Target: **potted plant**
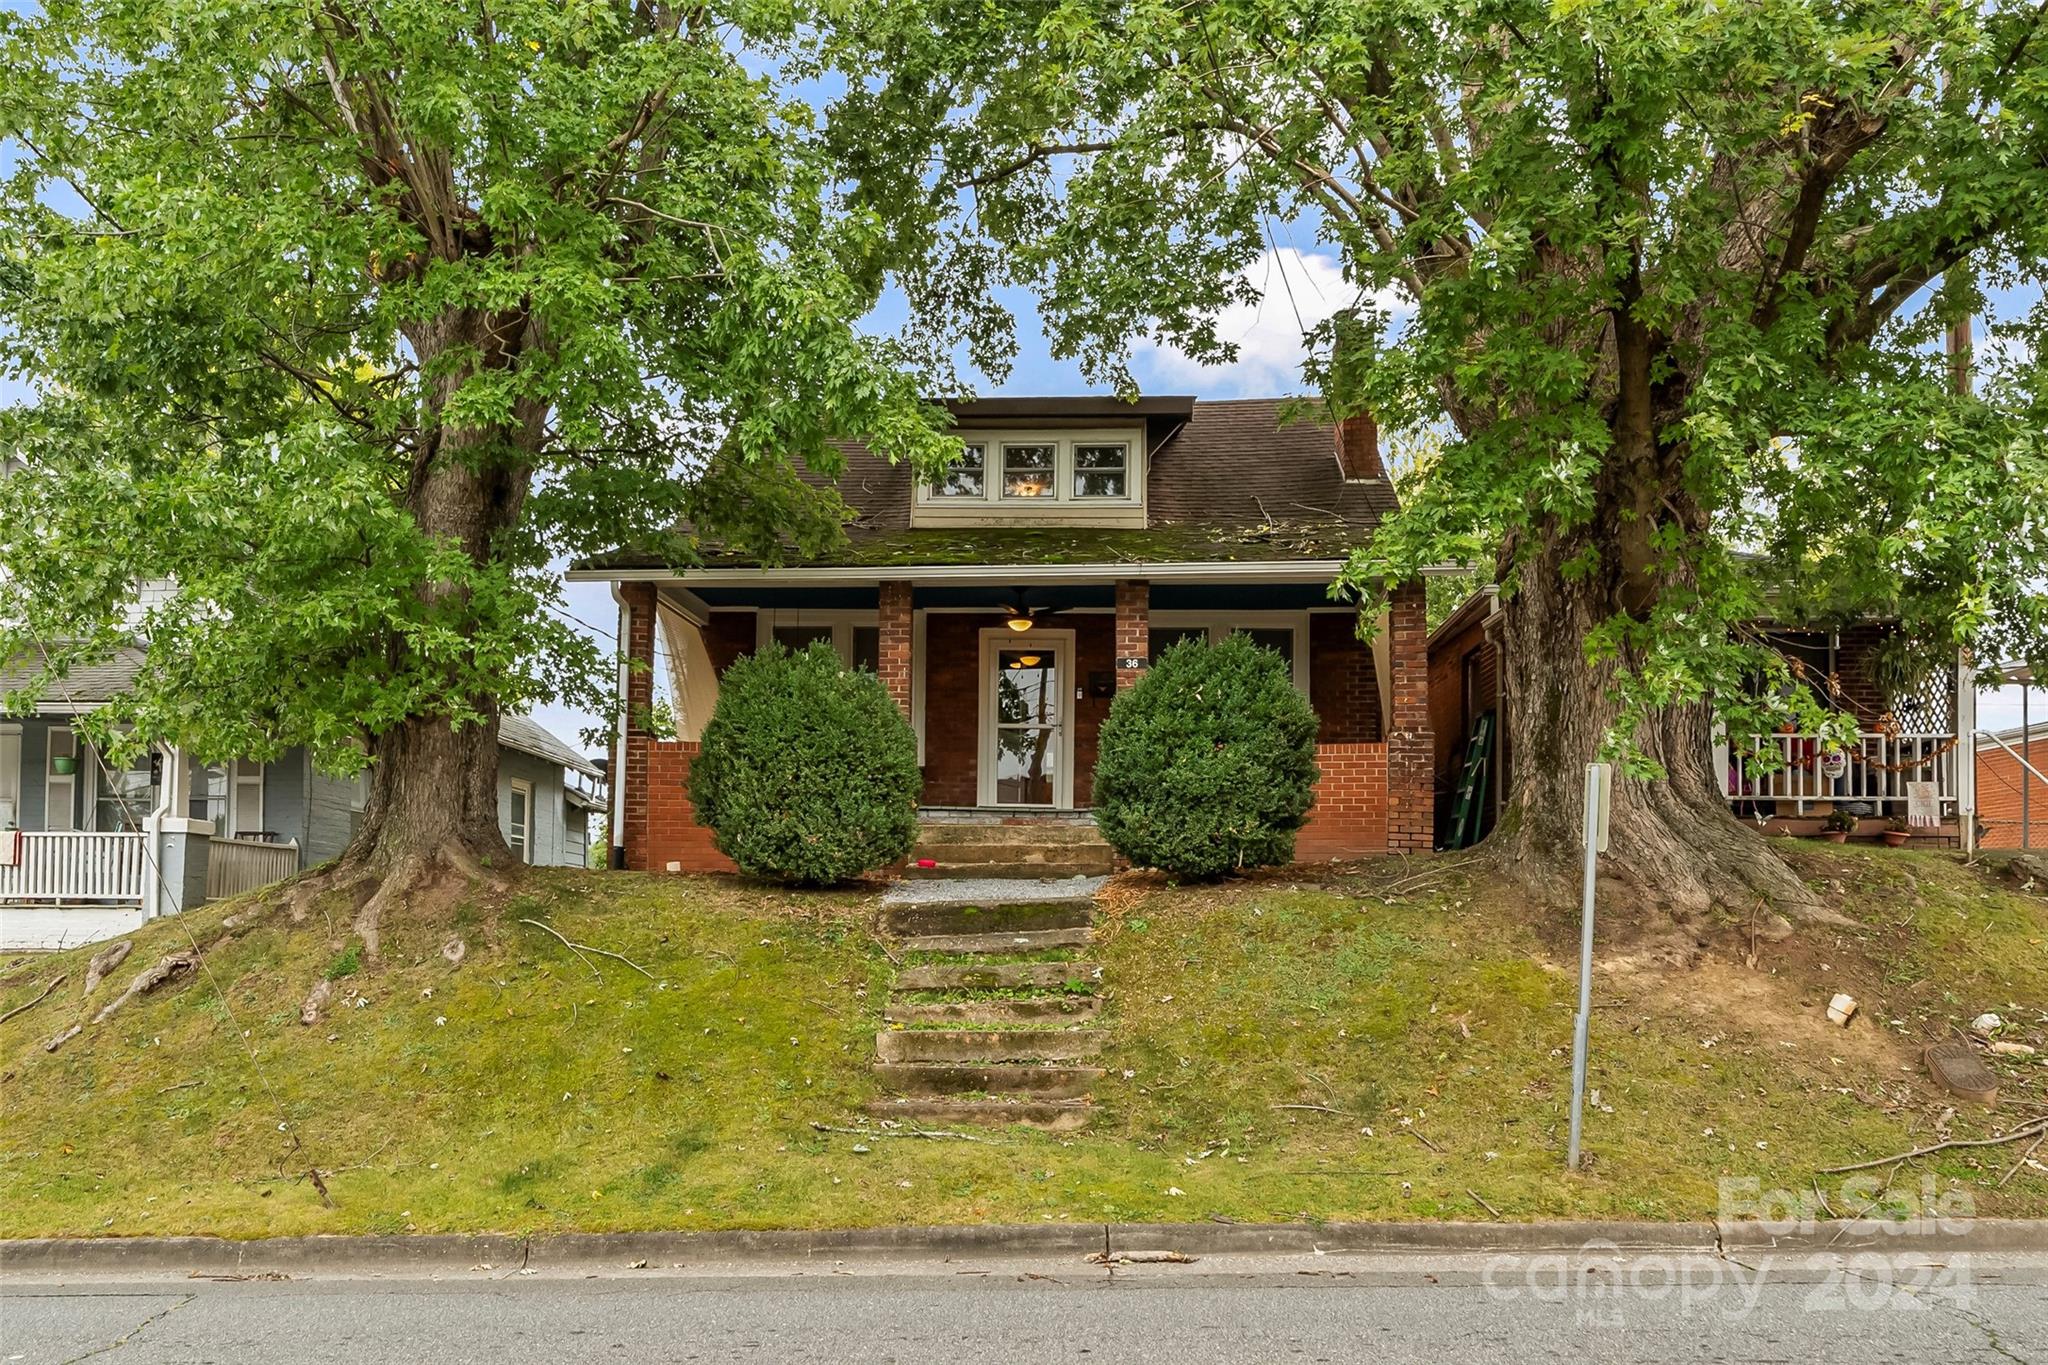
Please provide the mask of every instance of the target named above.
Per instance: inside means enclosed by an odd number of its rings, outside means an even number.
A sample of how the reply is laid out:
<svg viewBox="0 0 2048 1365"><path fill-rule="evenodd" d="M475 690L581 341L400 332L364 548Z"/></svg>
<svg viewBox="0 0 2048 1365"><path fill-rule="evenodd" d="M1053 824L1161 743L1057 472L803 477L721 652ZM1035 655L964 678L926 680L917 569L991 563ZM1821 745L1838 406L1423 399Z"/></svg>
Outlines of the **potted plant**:
<svg viewBox="0 0 2048 1365"><path fill-rule="evenodd" d="M1845 843L1848 837L1857 827L1859 817L1846 810L1837 809L1829 813L1822 824L1821 837L1828 842L1838 844Z"/></svg>
<svg viewBox="0 0 2048 1365"><path fill-rule="evenodd" d="M1887 822L1883 835L1884 840L1888 847L1897 848L1906 845L1914 835L1912 829L1903 817L1893 816Z"/></svg>
<svg viewBox="0 0 2048 1365"><path fill-rule="evenodd" d="M50 761L51 770L53 774L66 776L75 775L77 768L77 757L70 755L53 755Z"/></svg>

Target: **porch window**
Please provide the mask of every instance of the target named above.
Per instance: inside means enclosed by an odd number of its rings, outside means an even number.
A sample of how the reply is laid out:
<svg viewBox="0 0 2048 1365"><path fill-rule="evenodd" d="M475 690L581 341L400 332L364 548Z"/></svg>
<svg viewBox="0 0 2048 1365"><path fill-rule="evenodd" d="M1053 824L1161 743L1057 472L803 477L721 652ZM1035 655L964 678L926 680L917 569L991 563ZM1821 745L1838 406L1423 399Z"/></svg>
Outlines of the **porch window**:
<svg viewBox="0 0 2048 1365"><path fill-rule="evenodd" d="M152 751L146 750L133 758L127 767L117 770L108 765L101 765L95 785L94 829L101 832L141 832L144 821L155 808L157 797L156 759Z"/></svg>
<svg viewBox="0 0 2048 1365"><path fill-rule="evenodd" d="M821 640L829 645L833 643L834 631L831 625L810 626L796 625L779 625L772 628L773 640L793 652L800 652Z"/></svg>
<svg viewBox="0 0 2048 1365"><path fill-rule="evenodd" d="M10 830L18 827L21 792L20 764L22 748L22 731L18 725L0 726L0 830Z"/></svg>
<svg viewBox="0 0 2048 1365"><path fill-rule="evenodd" d="M1003 446L1004 497L1047 498L1056 496L1055 468L1058 447L1051 443L1007 444Z"/></svg>
<svg viewBox="0 0 2048 1365"><path fill-rule="evenodd" d="M1073 495L1077 498L1123 498L1127 490L1128 446L1123 443L1103 443L1099 444L1076 444L1074 448L1074 478Z"/></svg>
<svg viewBox="0 0 2048 1365"><path fill-rule="evenodd" d="M1254 644L1277 652L1287 665L1291 679L1305 694L1309 689L1305 641L1307 613L1269 613L1221 618L1205 618L1195 613L1154 613L1148 633L1149 656L1153 662L1169 647L1189 637L1218 643L1236 633L1249 637Z"/></svg>
<svg viewBox="0 0 2048 1365"><path fill-rule="evenodd" d="M45 831L66 832L76 828L77 814L76 798L79 748L76 733L68 727L56 726L48 730L45 785Z"/></svg>
<svg viewBox="0 0 2048 1365"><path fill-rule="evenodd" d="M856 626L851 627L851 656L848 662L852 668L879 673L879 628L875 626Z"/></svg>
<svg viewBox="0 0 2048 1365"><path fill-rule="evenodd" d="M188 814L191 819L213 821L218 833L225 836L233 832L227 823L230 794L228 767L218 764L203 764L195 758L190 761L190 792Z"/></svg>
<svg viewBox="0 0 2048 1365"><path fill-rule="evenodd" d="M931 486L932 497L981 499L985 493L985 469L986 447L979 443L963 443L963 457L948 468L944 475Z"/></svg>

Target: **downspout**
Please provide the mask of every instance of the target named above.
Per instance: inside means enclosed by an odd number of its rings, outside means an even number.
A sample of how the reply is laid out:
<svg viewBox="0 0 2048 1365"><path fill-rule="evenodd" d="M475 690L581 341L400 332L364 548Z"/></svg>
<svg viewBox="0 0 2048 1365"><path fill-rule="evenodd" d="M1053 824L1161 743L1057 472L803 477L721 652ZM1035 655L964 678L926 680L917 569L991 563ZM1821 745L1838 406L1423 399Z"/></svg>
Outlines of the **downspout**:
<svg viewBox="0 0 2048 1365"><path fill-rule="evenodd" d="M617 626L618 660L616 674L616 694L618 705L618 720L613 741L608 801L608 866L616 870L625 868L624 827L625 798L627 779L626 756L626 735L630 720L626 710L629 693L629 642L631 638L631 611L618 582L613 582L611 591L618 609Z"/></svg>
<svg viewBox="0 0 2048 1365"><path fill-rule="evenodd" d="M143 910L145 923L163 915L165 883L164 863L163 824L169 814L176 789L171 777L176 765L178 751L157 746L163 766L163 780L158 783L159 795L157 805L144 819L145 852L149 875L145 879Z"/></svg>

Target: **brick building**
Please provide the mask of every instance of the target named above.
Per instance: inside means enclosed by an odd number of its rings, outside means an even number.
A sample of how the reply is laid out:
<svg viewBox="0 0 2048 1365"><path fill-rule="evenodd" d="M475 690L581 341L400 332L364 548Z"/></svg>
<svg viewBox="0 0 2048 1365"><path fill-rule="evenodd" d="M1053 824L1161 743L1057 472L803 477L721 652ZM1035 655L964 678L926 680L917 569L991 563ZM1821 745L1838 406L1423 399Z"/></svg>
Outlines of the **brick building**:
<svg viewBox="0 0 2048 1365"><path fill-rule="evenodd" d="M836 486L857 515L836 553L773 567L712 551L686 569L628 550L577 566L571 579L612 582L632 667L620 670L629 723L616 758L614 859L627 867L702 869L721 863L686 802L687 768L717 695L717 675L738 656L773 639L794 647L827 640L849 665L874 669L912 721L930 818L1071 819L1088 808L1097 736L1112 701L1172 641L1244 632L1281 655L1320 718L1317 800L1296 847L1303 860L1431 847L1433 754L1422 586L1400 586L1367 644L1356 609L1331 600L1329 584L1394 503L1371 423L1283 422L1281 400L988 398L951 404L964 458L933 486L853 445ZM646 726L658 658L678 708L676 738L656 738Z"/></svg>
<svg viewBox="0 0 2048 1365"><path fill-rule="evenodd" d="M1976 793L1981 847L2048 850L2048 779L2041 775L2048 774L2048 720L1999 732L1996 738L1980 737L1976 751Z"/></svg>

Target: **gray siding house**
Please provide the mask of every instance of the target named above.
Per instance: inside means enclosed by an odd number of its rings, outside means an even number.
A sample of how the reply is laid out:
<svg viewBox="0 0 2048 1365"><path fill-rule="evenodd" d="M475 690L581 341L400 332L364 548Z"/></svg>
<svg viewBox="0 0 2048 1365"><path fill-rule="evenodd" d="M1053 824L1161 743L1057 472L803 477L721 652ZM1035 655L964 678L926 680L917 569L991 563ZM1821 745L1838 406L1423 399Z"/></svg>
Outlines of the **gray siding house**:
<svg viewBox="0 0 2048 1365"><path fill-rule="evenodd" d="M118 767L96 751L72 723L123 689L133 677L141 656L133 651L97 668L76 671L29 716L0 716L0 951L59 948L127 933L151 918L256 887L335 857L347 846L361 819L369 782L318 773L304 748L292 748L273 760L206 765L177 750L159 748ZM506 716L500 727L499 811L501 828L516 857L535 865L583 866L587 855L589 811L604 809L600 770L529 717ZM11 688L0 673L0 706Z"/></svg>

